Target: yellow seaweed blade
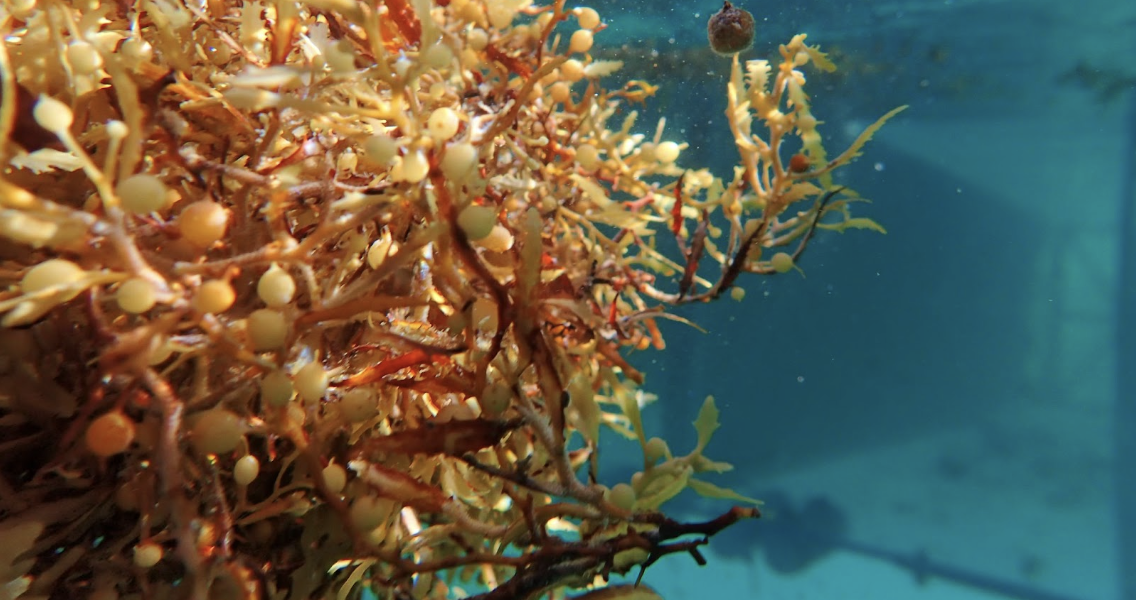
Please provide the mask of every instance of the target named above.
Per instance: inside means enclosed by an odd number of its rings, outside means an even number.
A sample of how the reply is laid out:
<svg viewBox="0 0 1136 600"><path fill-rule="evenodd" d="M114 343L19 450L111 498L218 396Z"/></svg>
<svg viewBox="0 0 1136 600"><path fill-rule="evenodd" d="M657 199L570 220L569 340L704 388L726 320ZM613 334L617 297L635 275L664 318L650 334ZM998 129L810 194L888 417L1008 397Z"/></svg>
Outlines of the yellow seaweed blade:
<svg viewBox="0 0 1136 600"><path fill-rule="evenodd" d="M819 50L819 46L813 46L805 45L803 50L808 54L810 59L816 67L826 72L835 72L837 69L836 65L828 58L828 54Z"/></svg>
<svg viewBox="0 0 1136 600"><path fill-rule="evenodd" d="M651 588L645 585L616 585L592 591L579 596L575 596L572 600L663 600L663 598Z"/></svg>
<svg viewBox="0 0 1136 600"><path fill-rule="evenodd" d="M845 221L839 223L823 224L818 225L819 228L837 231L842 233L849 229L869 229L884 234L888 233L885 228L870 218L857 217L859 218L850 218Z"/></svg>
<svg viewBox="0 0 1136 600"><path fill-rule="evenodd" d="M692 478L688 480L688 486L697 493L704 497L718 499L731 500L753 504L759 507L764 503L760 500L740 494L731 489L721 487L709 482Z"/></svg>
<svg viewBox="0 0 1136 600"><path fill-rule="evenodd" d="M720 427L719 412L715 404L713 396L707 396L696 419L693 423L697 433L698 440L696 452L700 452L708 445L713 433Z"/></svg>
<svg viewBox="0 0 1136 600"><path fill-rule="evenodd" d="M860 150L886 122L899 113L908 108L908 105L902 105L890 111L878 119L864 130L856 139L851 146L833 161L842 164L860 155Z"/></svg>

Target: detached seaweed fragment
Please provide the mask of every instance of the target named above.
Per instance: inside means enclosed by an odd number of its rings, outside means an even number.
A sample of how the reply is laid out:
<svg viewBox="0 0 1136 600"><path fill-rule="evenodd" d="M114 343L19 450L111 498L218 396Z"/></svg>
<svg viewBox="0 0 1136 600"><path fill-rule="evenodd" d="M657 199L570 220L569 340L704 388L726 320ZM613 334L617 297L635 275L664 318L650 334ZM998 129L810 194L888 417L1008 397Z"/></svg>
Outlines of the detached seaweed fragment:
<svg viewBox="0 0 1136 600"><path fill-rule="evenodd" d="M626 353L666 346L658 322L676 305L742 296L742 276L787 273L817 233L881 227L852 213L855 192L832 184L832 172L852 162L892 110L833 159L825 151L805 91L804 67L835 68L802 34L781 47L777 63L734 59L724 96L740 162L729 179L680 165L684 144L665 137L665 120L643 135L631 104L650 101L657 87L638 78L608 86L623 64L589 54L604 22L595 10L519 0L234 2L79 2L6 0L0 56L0 153L10 166L0 178L0 472L0 536L7 542L0 585L12 597L349 598L368 590L380 598L561 598L576 588L590 598L653 597L647 586L604 588L611 573L640 572L670 553L704 560L699 548L724 527L759 516L758 501L703 478L731 468L704 455L719 414L709 398L694 423L699 443L684 456L644 430L640 410L654 400ZM644 470L611 488L596 482L604 426L639 441ZM684 489L740 504L701 524L674 522L661 507ZM658 250L657 235L674 235L678 256Z"/></svg>

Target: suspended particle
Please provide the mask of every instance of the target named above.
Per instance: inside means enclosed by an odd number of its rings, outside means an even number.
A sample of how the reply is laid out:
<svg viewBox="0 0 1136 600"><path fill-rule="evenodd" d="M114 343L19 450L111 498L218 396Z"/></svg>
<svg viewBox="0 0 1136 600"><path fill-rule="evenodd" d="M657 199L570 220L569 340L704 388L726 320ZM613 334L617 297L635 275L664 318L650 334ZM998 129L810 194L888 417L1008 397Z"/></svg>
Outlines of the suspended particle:
<svg viewBox="0 0 1136 600"><path fill-rule="evenodd" d="M710 18L708 25L708 38L712 50L719 55L728 56L745 50L751 47L753 42L755 25L753 17L748 11L734 6L727 0L721 9Z"/></svg>

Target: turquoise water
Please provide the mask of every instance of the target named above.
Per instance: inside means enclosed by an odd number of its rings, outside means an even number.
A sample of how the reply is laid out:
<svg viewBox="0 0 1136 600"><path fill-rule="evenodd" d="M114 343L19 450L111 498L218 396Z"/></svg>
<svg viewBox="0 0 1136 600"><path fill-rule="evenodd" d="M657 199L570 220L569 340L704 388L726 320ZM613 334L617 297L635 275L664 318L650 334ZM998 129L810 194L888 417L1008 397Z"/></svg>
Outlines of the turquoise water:
<svg viewBox="0 0 1136 600"><path fill-rule="evenodd" d="M838 599L993 598L1136 599L1136 385L1126 377L1136 369L1136 304L1132 216L1136 134L1136 3L1100 0L828 2L813 0L783 8L769 3L741 2L758 17L758 41L743 58L766 57L797 31L834 53L843 75L814 78L808 85L830 149L838 148L879 115L902 103L912 107L887 126L840 180L874 201L860 211L887 227L888 236L856 232L823 234L802 261L805 274L746 283L747 299L682 312L709 330L705 335L672 323L665 331L671 352L636 354L661 402L648 410L649 427L682 448L693 439L690 423L705 395L714 393L725 419L709 453L738 467L716 481L767 500L767 517L711 540L706 568L675 555L648 570L644 580L669 600L712 598ZM592 3L611 27L597 38L605 58L620 58L663 89L644 115L668 114L667 137L691 143L682 166L707 166L724 175L736 159L723 116L728 61L706 55L704 22L720 6L713 2L611 2ZM683 496L673 509L693 519L715 516L724 506ZM636 467L609 449L607 476L617 481Z"/></svg>

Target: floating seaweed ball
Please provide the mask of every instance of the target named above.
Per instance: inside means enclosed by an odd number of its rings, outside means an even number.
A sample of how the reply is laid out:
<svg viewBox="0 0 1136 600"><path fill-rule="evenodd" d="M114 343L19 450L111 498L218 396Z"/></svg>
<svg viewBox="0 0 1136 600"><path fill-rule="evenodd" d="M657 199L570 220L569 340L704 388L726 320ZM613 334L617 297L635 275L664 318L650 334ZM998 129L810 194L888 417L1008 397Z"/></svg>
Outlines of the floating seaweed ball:
<svg viewBox="0 0 1136 600"><path fill-rule="evenodd" d="M754 34L754 19L748 11L734 6L727 0L721 10L712 16L708 23L708 38L712 50L719 55L726 56L746 50L752 45Z"/></svg>

